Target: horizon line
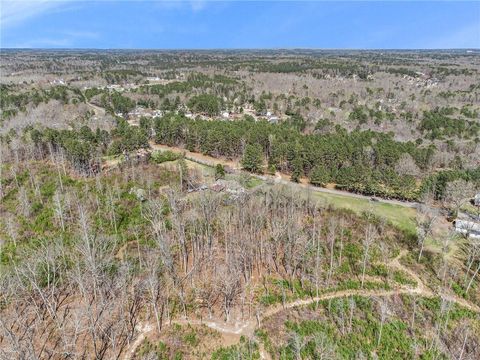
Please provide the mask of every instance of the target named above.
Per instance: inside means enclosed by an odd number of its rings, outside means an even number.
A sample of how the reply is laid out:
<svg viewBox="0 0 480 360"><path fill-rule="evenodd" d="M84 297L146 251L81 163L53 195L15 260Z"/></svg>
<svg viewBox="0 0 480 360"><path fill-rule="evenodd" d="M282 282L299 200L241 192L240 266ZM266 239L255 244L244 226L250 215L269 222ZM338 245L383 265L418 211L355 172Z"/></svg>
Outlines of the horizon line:
<svg viewBox="0 0 480 360"><path fill-rule="evenodd" d="M480 47L476 48L475 47L443 48L358 48L354 47L350 48L337 48L305 47L247 47L231 48L227 47L223 48L219 47L205 48L149 48L145 47L133 48L128 48L114 47L110 48L92 47L32 47L33 48L25 47L0 47L0 50L48 50L59 51L63 50L67 51L76 50L123 50L130 51L143 50L166 51L220 51L251 50L305 50L328 51L389 51L419 51L423 50L444 51L449 51L453 50L460 51L464 50L467 51L480 51Z"/></svg>

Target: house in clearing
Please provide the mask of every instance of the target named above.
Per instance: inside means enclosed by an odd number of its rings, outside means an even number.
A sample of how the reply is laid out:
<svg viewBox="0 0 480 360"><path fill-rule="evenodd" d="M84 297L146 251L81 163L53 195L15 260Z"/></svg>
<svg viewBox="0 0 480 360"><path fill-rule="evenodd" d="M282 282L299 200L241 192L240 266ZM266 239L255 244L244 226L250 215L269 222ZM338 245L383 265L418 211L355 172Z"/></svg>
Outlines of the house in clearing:
<svg viewBox="0 0 480 360"><path fill-rule="evenodd" d="M270 116L268 119L268 120L270 123L274 123L274 124L278 123L279 119L277 116Z"/></svg>
<svg viewBox="0 0 480 360"><path fill-rule="evenodd" d="M477 193L474 197L472 202L474 206L480 207L480 193Z"/></svg>
<svg viewBox="0 0 480 360"><path fill-rule="evenodd" d="M154 117L152 118L162 117L163 115L163 111L161 110L155 109L157 110L154 110L152 116Z"/></svg>
<svg viewBox="0 0 480 360"><path fill-rule="evenodd" d="M464 235L468 238L476 239L480 239L480 223L474 222L472 221L456 219L454 223L455 229L455 231Z"/></svg>
<svg viewBox="0 0 480 360"><path fill-rule="evenodd" d="M117 84L111 84L106 86L106 88L109 90L114 90L119 92L123 92L124 88L121 86Z"/></svg>

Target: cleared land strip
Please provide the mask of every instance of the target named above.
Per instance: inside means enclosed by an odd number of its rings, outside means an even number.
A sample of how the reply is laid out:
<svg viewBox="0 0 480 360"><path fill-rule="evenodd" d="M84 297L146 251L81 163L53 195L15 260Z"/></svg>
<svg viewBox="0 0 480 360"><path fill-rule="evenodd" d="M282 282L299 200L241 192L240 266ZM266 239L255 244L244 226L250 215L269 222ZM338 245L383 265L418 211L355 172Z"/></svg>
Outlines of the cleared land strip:
<svg viewBox="0 0 480 360"><path fill-rule="evenodd" d="M238 173L243 172L238 162L224 159L216 158L198 153L189 151L180 147L174 147L166 145L155 144L154 142L150 142L150 146L155 150L164 151L168 150L176 153L180 153L184 154L186 159L207 166L213 167L217 164L221 164L230 168L233 172ZM270 180L277 183L285 184L299 187L311 191L349 197L366 200L370 200L373 197L341 190L323 188L314 186L307 183L294 183L284 178L284 174L277 173L275 176L267 175L260 175L251 173L247 173L252 176L264 181ZM406 201L378 198L376 196L375 200L382 203L412 208L416 207L419 203Z"/></svg>

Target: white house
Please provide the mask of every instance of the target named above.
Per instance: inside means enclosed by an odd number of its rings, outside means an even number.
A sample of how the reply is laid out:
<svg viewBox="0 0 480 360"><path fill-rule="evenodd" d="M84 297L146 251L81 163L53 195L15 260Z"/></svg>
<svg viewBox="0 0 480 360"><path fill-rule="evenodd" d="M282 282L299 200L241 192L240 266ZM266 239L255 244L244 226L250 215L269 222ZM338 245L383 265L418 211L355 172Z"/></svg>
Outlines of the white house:
<svg viewBox="0 0 480 360"><path fill-rule="evenodd" d="M455 227L455 231L462 234L467 235L468 238L479 239L480 239L480 224L475 222L465 220L461 220L457 219L454 223Z"/></svg>
<svg viewBox="0 0 480 360"><path fill-rule="evenodd" d="M122 92L124 89L120 85L116 84L109 84L111 85L107 85L106 88L110 90L114 90L120 92Z"/></svg>
<svg viewBox="0 0 480 360"><path fill-rule="evenodd" d="M57 85L64 85L65 83L66 82L62 79L56 79L52 81L51 80L50 84Z"/></svg>
<svg viewBox="0 0 480 360"><path fill-rule="evenodd" d="M153 116L154 118L158 117L162 117L163 116L163 112L160 110L157 109L153 111Z"/></svg>
<svg viewBox="0 0 480 360"><path fill-rule="evenodd" d="M480 193L477 193L474 198L473 200L473 204L476 206L479 206L480 208Z"/></svg>

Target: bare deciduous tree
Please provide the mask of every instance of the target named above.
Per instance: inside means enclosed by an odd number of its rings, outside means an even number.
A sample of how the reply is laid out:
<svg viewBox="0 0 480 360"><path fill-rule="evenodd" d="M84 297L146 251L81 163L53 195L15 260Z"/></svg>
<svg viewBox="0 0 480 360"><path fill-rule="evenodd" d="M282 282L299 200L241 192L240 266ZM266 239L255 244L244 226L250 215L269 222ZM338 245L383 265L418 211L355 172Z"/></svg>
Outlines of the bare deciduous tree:
<svg viewBox="0 0 480 360"><path fill-rule="evenodd" d="M455 180L446 184L444 200L447 206L451 208L457 214L461 207L472 198L475 194L475 188L473 183L462 179L458 179L460 180Z"/></svg>
<svg viewBox="0 0 480 360"><path fill-rule="evenodd" d="M431 235L435 225L437 217L433 210L427 205L420 204L417 209L416 221L417 227L417 239L420 247L419 252L418 261L420 261L422 256L426 239Z"/></svg>
<svg viewBox="0 0 480 360"><path fill-rule="evenodd" d="M373 224L369 223L368 224L365 230L365 235L363 240L364 252L362 264L362 268L361 287L363 288L364 285L365 275L366 268L369 255L369 250L371 245L372 245L376 238L376 230Z"/></svg>

